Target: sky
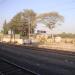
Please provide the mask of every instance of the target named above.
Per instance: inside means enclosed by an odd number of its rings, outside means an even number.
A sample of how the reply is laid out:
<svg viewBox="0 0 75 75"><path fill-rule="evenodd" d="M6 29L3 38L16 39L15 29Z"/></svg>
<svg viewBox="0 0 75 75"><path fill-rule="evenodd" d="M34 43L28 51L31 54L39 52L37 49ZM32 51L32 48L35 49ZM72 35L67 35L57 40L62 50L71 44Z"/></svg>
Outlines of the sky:
<svg viewBox="0 0 75 75"><path fill-rule="evenodd" d="M0 31L2 29L2 25L5 19L8 21L15 15L19 12L24 10L25 9L32 9L33 10L38 14L46 12L53 12L53 11L57 12L63 16L64 16L64 23L62 23L62 25L56 27L54 30L55 33L66 32L75 33L75 0L0 0Z"/></svg>

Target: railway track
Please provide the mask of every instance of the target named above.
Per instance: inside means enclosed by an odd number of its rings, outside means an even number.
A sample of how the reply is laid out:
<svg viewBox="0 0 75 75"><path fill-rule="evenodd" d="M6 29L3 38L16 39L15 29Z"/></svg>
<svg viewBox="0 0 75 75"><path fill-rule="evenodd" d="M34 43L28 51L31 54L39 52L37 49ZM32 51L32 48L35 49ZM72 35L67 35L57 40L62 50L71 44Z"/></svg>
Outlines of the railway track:
<svg viewBox="0 0 75 75"><path fill-rule="evenodd" d="M62 54L67 55L75 56L75 52L68 51L64 51L60 50L52 49L40 48L36 46L32 46L20 45L9 44L7 43L1 43L3 46L5 44L6 46L15 47L23 48L30 49L34 51L36 49L41 52L43 51L44 52L51 52L60 54L64 55Z"/></svg>
<svg viewBox="0 0 75 75"><path fill-rule="evenodd" d="M59 51L47 49L34 47L22 46L18 45L20 46L8 44L0 44L0 50L1 48L0 52L0 56L1 56L6 59L11 61L11 62L15 63L19 65L23 68L26 68L37 74L42 75L75 75L75 53L71 52Z"/></svg>
<svg viewBox="0 0 75 75"><path fill-rule="evenodd" d="M11 63L10 63L4 59L0 58L0 75L35 75L35 74L27 70L23 69L22 68Z"/></svg>
<svg viewBox="0 0 75 75"><path fill-rule="evenodd" d="M11 49L14 49L13 52L16 48L16 50L21 51L22 49L26 49L22 52L26 52L34 54L43 56L44 58L44 56L49 58L49 57L61 60L70 62L73 63L71 62L75 63L75 52L65 51L58 50L52 49L47 49L35 47L29 46L24 46L18 45L20 46L15 45L8 44L4 45L3 46L3 50L5 46L5 49L7 47Z"/></svg>

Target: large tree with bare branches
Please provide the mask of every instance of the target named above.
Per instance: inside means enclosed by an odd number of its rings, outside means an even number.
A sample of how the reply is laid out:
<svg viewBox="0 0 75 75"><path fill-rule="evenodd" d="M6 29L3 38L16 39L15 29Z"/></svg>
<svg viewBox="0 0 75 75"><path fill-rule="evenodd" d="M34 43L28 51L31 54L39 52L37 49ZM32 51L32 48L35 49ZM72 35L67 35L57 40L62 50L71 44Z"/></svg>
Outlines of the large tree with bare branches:
<svg viewBox="0 0 75 75"><path fill-rule="evenodd" d="M45 13L41 14L37 17L39 22L41 22L50 28L51 30L56 27L56 25L62 24L60 23L64 21L64 17L58 13L56 12L51 12L49 13Z"/></svg>

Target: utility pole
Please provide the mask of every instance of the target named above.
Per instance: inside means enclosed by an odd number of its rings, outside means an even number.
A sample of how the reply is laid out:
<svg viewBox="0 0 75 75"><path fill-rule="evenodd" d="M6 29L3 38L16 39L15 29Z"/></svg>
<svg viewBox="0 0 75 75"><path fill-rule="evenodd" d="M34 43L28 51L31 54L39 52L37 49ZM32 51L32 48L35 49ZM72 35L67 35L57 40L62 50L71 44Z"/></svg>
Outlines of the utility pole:
<svg viewBox="0 0 75 75"><path fill-rule="evenodd" d="M28 27L29 37L28 37L30 40L30 35L31 31L30 26L31 26L30 19L29 21Z"/></svg>
<svg viewBox="0 0 75 75"><path fill-rule="evenodd" d="M13 38L12 34L13 32L12 31L12 27L9 32L10 36L10 44L12 41L12 36Z"/></svg>
<svg viewBox="0 0 75 75"><path fill-rule="evenodd" d="M14 44L15 42L15 29L13 32Z"/></svg>

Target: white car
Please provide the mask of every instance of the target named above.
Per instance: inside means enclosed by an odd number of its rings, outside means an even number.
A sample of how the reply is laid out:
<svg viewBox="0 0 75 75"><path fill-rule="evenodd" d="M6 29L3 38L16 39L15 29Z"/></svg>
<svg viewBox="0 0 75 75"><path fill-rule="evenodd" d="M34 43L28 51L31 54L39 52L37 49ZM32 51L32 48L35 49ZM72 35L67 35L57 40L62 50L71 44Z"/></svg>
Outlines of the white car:
<svg viewBox="0 0 75 75"><path fill-rule="evenodd" d="M32 44L32 40L31 39L27 39L23 41L23 44Z"/></svg>

